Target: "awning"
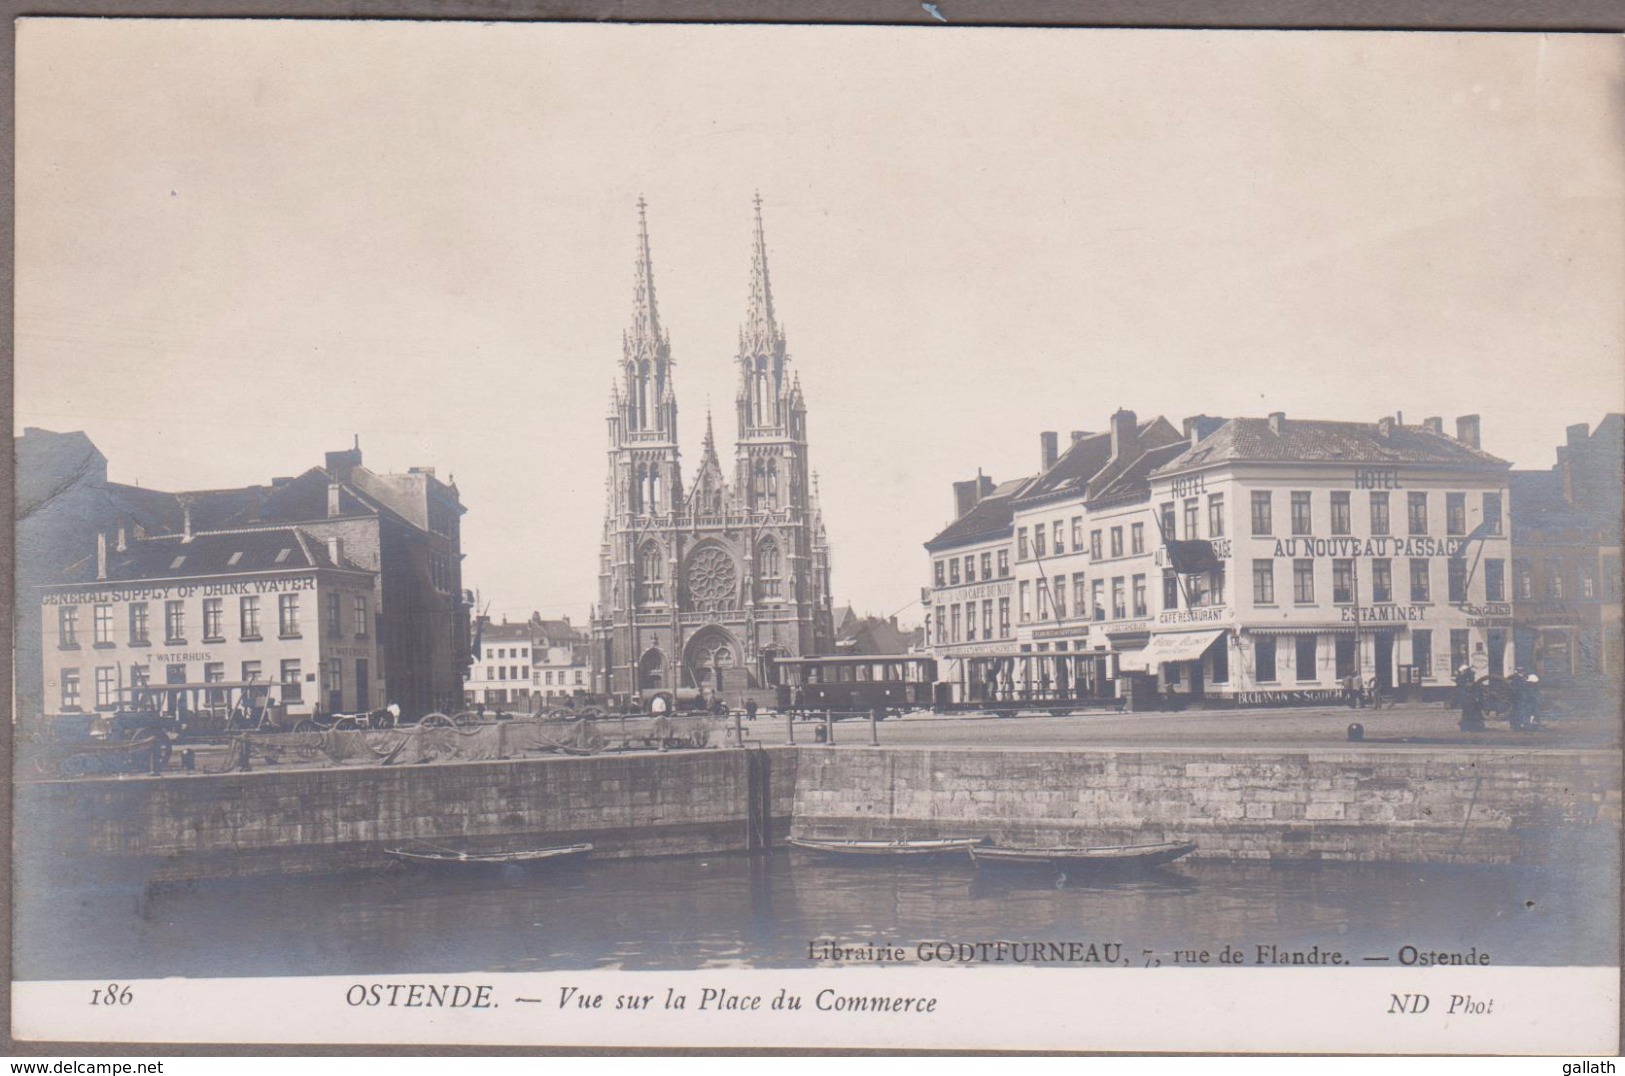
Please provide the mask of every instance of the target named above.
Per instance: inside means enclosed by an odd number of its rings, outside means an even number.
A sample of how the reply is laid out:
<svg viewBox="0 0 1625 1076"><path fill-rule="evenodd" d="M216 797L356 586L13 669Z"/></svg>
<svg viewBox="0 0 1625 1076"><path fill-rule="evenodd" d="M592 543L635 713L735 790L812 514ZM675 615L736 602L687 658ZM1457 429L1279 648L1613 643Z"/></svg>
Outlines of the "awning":
<svg viewBox="0 0 1625 1076"><path fill-rule="evenodd" d="M1167 662L1197 661L1217 638L1225 633L1225 628L1206 631L1156 635L1144 649L1136 652L1123 652L1119 658L1120 667L1130 669L1150 669Z"/></svg>

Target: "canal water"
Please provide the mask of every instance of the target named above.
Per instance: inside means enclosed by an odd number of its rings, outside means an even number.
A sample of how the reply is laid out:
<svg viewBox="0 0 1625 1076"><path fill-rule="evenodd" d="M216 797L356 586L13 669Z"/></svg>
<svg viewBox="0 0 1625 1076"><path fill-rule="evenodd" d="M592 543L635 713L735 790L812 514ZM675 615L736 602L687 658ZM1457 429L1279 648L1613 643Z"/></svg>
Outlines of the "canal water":
<svg viewBox="0 0 1625 1076"><path fill-rule="evenodd" d="M497 972L590 969L810 968L809 944L896 945L917 961L921 941L1119 944L1123 960L1171 959L1177 949L1238 947L1253 964L1260 944L1286 951L1336 951L1358 967L1383 956L1394 967L1407 944L1421 951L1489 952L1492 965L1612 965L1617 959L1617 879L1607 870L1335 864L1288 866L1187 863L1128 880L1061 878L1047 872L979 871L968 863L848 864L794 851L767 857L736 855L585 863L577 866L462 876L405 868L342 876L199 882L148 893L116 888L17 894L14 967L19 979L59 979ZM1068 959L1085 959L1089 949L1073 946Z"/></svg>

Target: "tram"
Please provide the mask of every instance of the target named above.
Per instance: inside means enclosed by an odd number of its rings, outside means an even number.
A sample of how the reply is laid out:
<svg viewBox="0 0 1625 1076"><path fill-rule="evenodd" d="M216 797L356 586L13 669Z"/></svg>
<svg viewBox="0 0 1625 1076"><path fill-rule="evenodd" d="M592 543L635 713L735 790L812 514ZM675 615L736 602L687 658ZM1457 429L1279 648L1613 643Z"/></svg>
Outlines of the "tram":
<svg viewBox="0 0 1625 1076"><path fill-rule="evenodd" d="M887 716L932 707L935 697L937 662L927 655L898 655L894 656L850 656L778 658L771 667L779 682L780 709L799 708L842 714L869 713L877 709Z"/></svg>
<svg viewBox="0 0 1625 1076"><path fill-rule="evenodd" d="M1127 702L1115 694L1115 683L1105 678L1100 655L1045 653L981 659L972 665L962 660L949 660L946 675L939 675L939 660L925 655L778 658L771 667L779 682L779 709L827 710L836 714L867 713L878 708L887 716L918 709L1007 713L1033 709L1062 714L1097 708L1122 710Z"/></svg>

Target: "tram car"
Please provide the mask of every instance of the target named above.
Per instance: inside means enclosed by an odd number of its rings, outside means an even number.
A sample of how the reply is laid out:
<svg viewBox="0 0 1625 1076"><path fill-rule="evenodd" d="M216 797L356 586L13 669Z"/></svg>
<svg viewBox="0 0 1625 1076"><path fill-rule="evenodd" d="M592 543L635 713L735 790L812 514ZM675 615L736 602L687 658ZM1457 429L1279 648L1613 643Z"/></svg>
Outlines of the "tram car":
<svg viewBox="0 0 1625 1076"><path fill-rule="evenodd" d="M918 655L890 656L840 656L775 659L771 667L779 682L780 708L825 711L835 714L868 714L878 709L887 717L914 710L930 708L934 703L937 664L934 658Z"/></svg>

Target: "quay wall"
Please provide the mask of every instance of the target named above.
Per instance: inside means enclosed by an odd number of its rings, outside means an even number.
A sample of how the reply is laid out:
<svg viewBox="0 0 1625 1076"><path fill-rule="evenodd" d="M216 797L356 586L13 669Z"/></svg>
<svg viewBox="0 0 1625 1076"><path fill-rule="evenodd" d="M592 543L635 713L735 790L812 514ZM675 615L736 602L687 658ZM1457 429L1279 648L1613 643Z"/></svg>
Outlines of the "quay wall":
<svg viewBox="0 0 1625 1076"><path fill-rule="evenodd" d="M1578 853L1617 857L1621 808L1618 754L1610 751L1384 750L1356 749L1280 751L1203 749L1082 750L886 749L804 748L798 761L794 824L797 836L851 838L986 836L1001 844L1051 847L1193 839L1202 858L1235 860L1537 863Z"/></svg>
<svg viewBox="0 0 1625 1076"><path fill-rule="evenodd" d="M1530 863L1584 855L1617 858L1621 808L1618 753L1598 750L1332 749L1323 750L874 748L842 745L547 758L392 767L329 768L18 783L14 793L18 870L71 879L94 871L167 880L376 867L391 862L384 850L414 843L477 851L591 842L598 858L747 851L764 831L775 844L788 835L840 838L986 836L1001 844L1054 846L1189 839L1199 842L1198 857L1230 860Z"/></svg>

